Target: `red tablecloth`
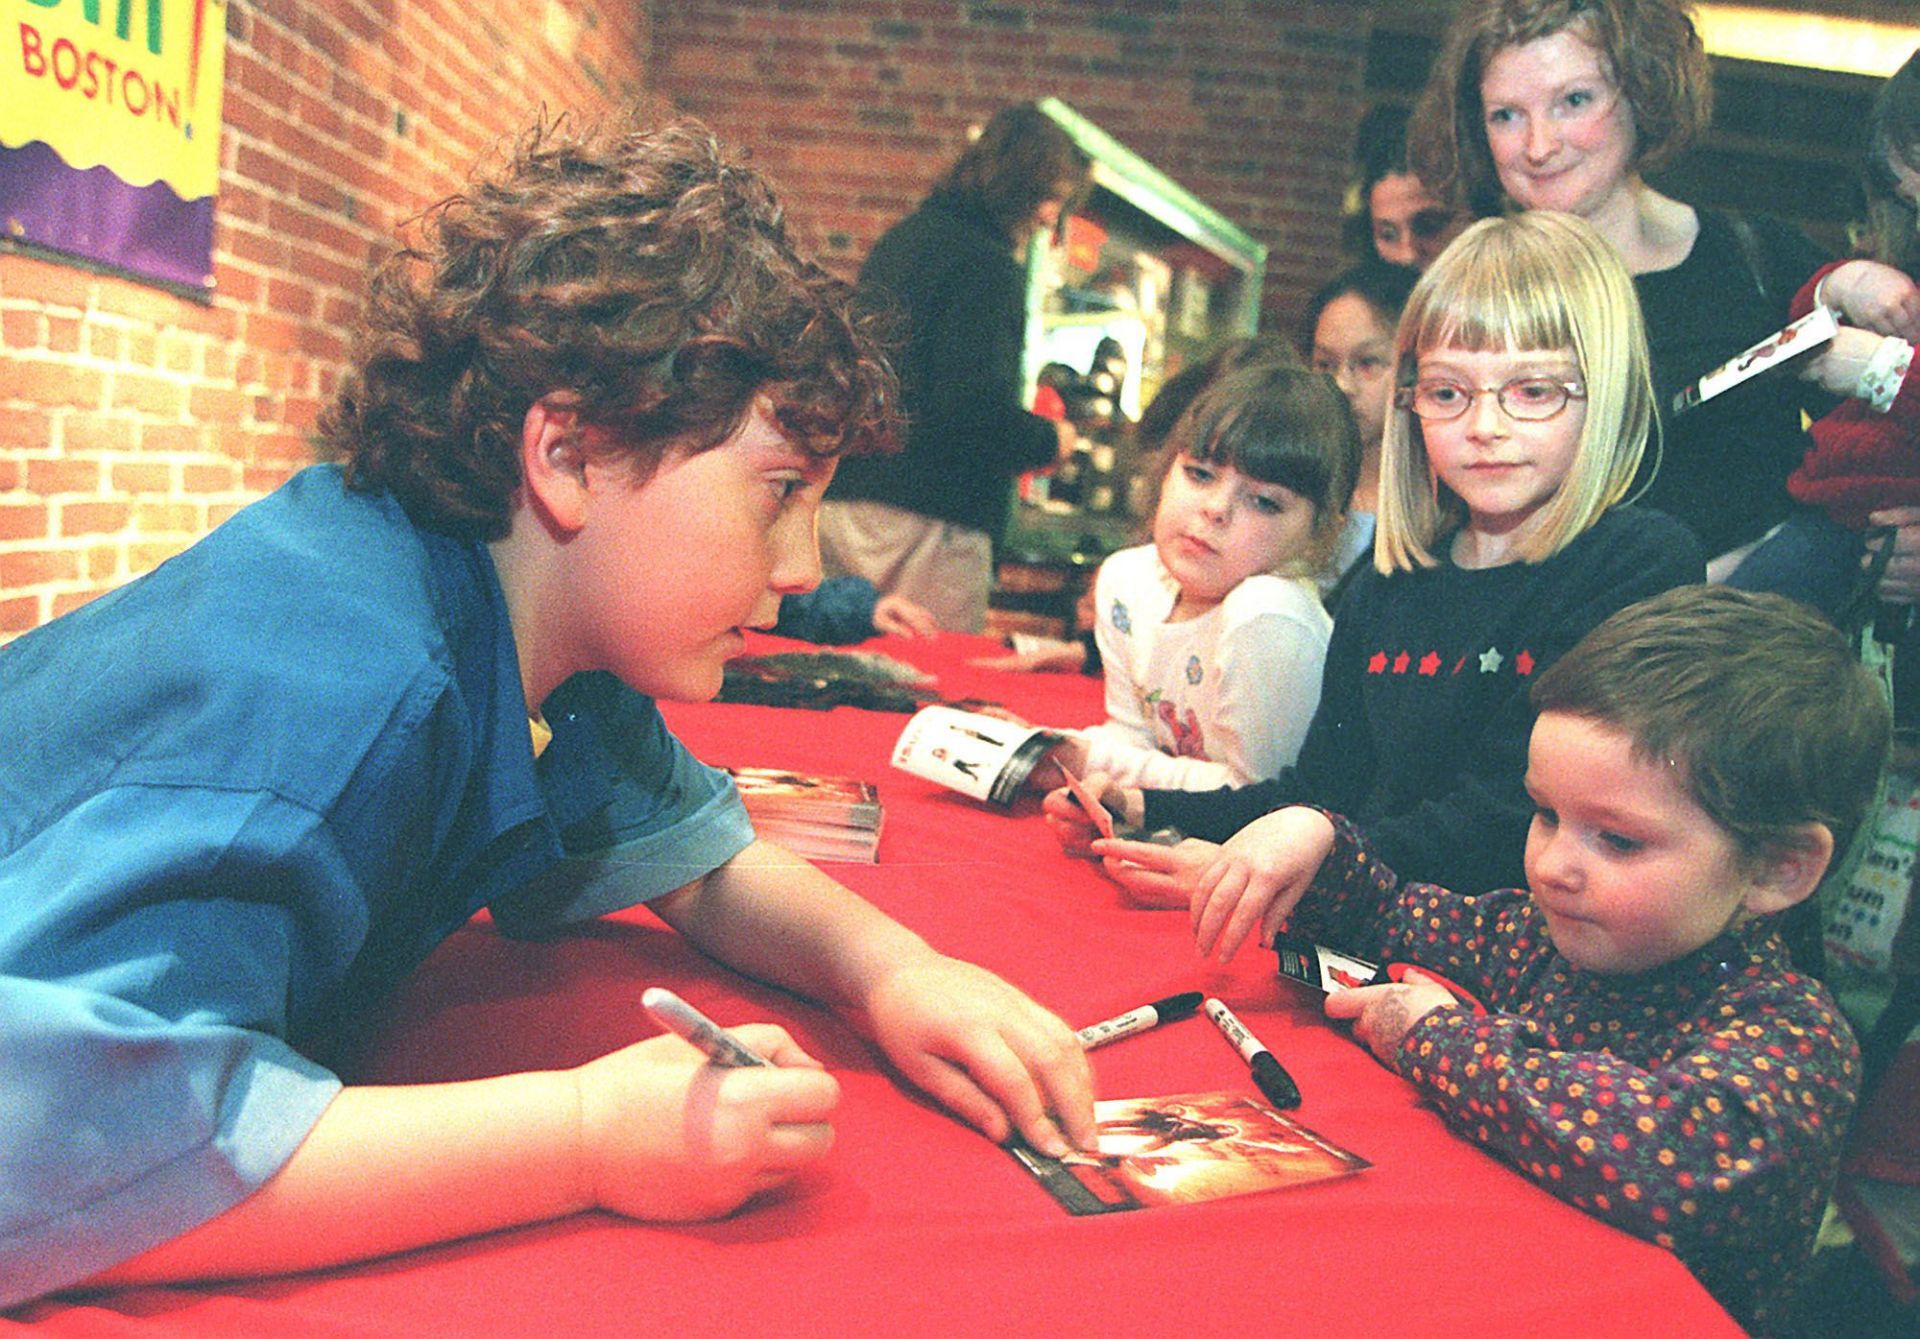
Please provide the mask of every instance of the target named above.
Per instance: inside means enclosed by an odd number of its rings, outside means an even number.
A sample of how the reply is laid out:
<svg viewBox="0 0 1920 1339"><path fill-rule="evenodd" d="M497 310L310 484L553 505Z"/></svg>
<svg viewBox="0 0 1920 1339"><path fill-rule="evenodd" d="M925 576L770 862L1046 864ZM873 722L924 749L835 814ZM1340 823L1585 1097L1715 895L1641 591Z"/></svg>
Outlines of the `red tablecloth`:
<svg viewBox="0 0 1920 1339"><path fill-rule="evenodd" d="M637 1004L645 984L668 984L723 1023L780 1020L844 1082L835 1150L823 1171L720 1224L663 1228L590 1215L310 1276L212 1287L137 1290L26 1310L0 1326L66 1336L429 1336L659 1334L1332 1334L1388 1327L1424 1336L1641 1333L1705 1336L1740 1332L1673 1257L1565 1206L1448 1129L1255 949L1225 970L1197 958L1182 913L1131 909L1093 866L1061 855L1030 800L1009 815L887 768L904 715L702 704L667 706L670 724L706 760L861 776L877 782L887 814L878 866L834 865L833 873L947 950L998 970L1079 1026L1183 989L1221 996L1284 1061L1304 1093L1299 1120L1375 1164L1349 1179L1235 1199L1088 1218L1070 1218L1006 1153L903 1090L834 1016L706 962L643 910L608 919L565 941L505 941L481 919L449 939L396 998L362 1078L383 1082L436 1080L569 1065L658 1031ZM1191 1018L1097 1051L1094 1062L1104 1098L1220 1089L1253 1092L1245 1065L1204 1018ZM929 644L889 640L873 646L940 672L943 693L1000 699L1041 723L1084 725L1101 715L1098 684L1076 676L994 674L964 665L986 642L949 635Z"/></svg>

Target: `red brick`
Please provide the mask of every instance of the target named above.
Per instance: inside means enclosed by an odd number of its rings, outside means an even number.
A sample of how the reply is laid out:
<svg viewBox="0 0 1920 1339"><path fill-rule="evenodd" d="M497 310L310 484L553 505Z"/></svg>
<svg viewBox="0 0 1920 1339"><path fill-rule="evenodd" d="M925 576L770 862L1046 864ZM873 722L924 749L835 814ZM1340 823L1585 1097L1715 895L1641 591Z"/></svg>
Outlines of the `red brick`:
<svg viewBox="0 0 1920 1339"><path fill-rule="evenodd" d="M98 408L103 404L106 382L104 374L95 368L70 366L56 362L18 358L0 359L0 399L17 399L31 401L47 407Z"/></svg>
<svg viewBox="0 0 1920 1339"><path fill-rule="evenodd" d="M114 492L125 494L151 493L164 494L171 491L173 471L169 465L144 463L114 463L109 470L110 487Z"/></svg>
<svg viewBox="0 0 1920 1339"><path fill-rule="evenodd" d="M239 391L214 387L200 386L191 390L188 401L188 412L192 418L201 422L219 425L230 425L242 422L249 409L249 397Z"/></svg>
<svg viewBox="0 0 1920 1339"><path fill-rule="evenodd" d="M60 533L66 537L118 533L126 528L133 515L132 505L125 502L75 502L62 505L59 510Z"/></svg>
<svg viewBox="0 0 1920 1339"><path fill-rule="evenodd" d="M143 426L140 435L140 447L142 451L182 455L198 454L206 449L207 430L197 424L150 424Z"/></svg>
<svg viewBox="0 0 1920 1339"><path fill-rule="evenodd" d="M179 373L189 373L193 371L198 342L191 337L170 330L161 336L158 346L158 363L164 370Z"/></svg>
<svg viewBox="0 0 1920 1339"><path fill-rule="evenodd" d="M127 565L130 574L136 575L148 571L190 546L190 539L146 541L128 544Z"/></svg>
<svg viewBox="0 0 1920 1339"><path fill-rule="evenodd" d="M98 414L71 414L61 420L61 449L68 455L99 452L116 452L132 450L134 443L134 421L127 416Z"/></svg>
<svg viewBox="0 0 1920 1339"><path fill-rule="evenodd" d="M56 618L81 606L110 591L112 587L97 587L86 590L58 592L53 595L51 616Z"/></svg>
<svg viewBox="0 0 1920 1339"><path fill-rule="evenodd" d="M186 389L180 382L128 371L116 371L113 382L112 407L130 410L160 418L177 418L186 402Z"/></svg>
<svg viewBox="0 0 1920 1339"><path fill-rule="evenodd" d="M10 309L0 314L0 343L9 349L29 349L42 347L45 317L37 310Z"/></svg>
<svg viewBox="0 0 1920 1339"><path fill-rule="evenodd" d="M40 611L41 600L36 596L23 596L0 599L0 633L15 634L31 630L41 622Z"/></svg>
<svg viewBox="0 0 1920 1339"><path fill-rule="evenodd" d="M75 579L80 571L80 555L72 549L36 549L32 550L0 551L0 589L19 588Z"/></svg>
<svg viewBox="0 0 1920 1339"><path fill-rule="evenodd" d="M201 528L201 512L195 504L182 502L139 502L132 507L132 518L138 531L146 535L173 533L198 533Z"/></svg>
<svg viewBox="0 0 1920 1339"><path fill-rule="evenodd" d="M100 488L101 466L97 461L68 457L57 459L31 459L26 462L26 485L30 491L43 497L65 494L96 494Z"/></svg>
<svg viewBox="0 0 1920 1339"><path fill-rule="evenodd" d="M81 339L82 323L79 318L60 315L48 315L47 346L52 352L72 354L79 351Z"/></svg>
<svg viewBox="0 0 1920 1339"><path fill-rule="evenodd" d="M189 494L220 493L230 492L238 486L240 477L238 467L230 464L187 464L182 471L181 492Z"/></svg>
<svg viewBox="0 0 1920 1339"><path fill-rule="evenodd" d="M316 302L315 293L310 285L289 280L269 279L267 286L267 306L271 310L292 316L307 317L313 313Z"/></svg>
<svg viewBox="0 0 1920 1339"><path fill-rule="evenodd" d="M32 302L50 308L79 310L88 304L92 280L90 275L67 266L19 255L0 256L0 296Z"/></svg>
<svg viewBox="0 0 1920 1339"><path fill-rule="evenodd" d="M114 543L96 543L87 549L85 556L85 579L94 582L110 582L119 578L121 574L124 545Z"/></svg>
<svg viewBox="0 0 1920 1339"><path fill-rule="evenodd" d="M44 502L30 502L18 503L0 502L0 540L44 539L49 536L49 509Z"/></svg>
<svg viewBox="0 0 1920 1339"><path fill-rule="evenodd" d="M146 286L115 278L103 278L93 303L94 309L122 316L156 327L163 327L175 319L186 300Z"/></svg>
<svg viewBox="0 0 1920 1339"><path fill-rule="evenodd" d="M121 328L97 322L89 322L86 328L87 352L91 357L106 361L120 361L125 343L125 333Z"/></svg>

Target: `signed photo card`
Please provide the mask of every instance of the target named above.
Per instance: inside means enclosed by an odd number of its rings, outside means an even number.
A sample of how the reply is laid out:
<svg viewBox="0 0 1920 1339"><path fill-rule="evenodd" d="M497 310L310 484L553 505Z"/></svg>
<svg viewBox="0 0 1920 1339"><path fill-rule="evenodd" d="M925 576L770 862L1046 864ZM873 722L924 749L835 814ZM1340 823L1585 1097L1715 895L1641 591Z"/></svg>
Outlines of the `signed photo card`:
<svg viewBox="0 0 1920 1339"><path fill-rule="evenodd" d="M1012 1152L1070 1214L1079 1215L1110 1213L1248 1194L1336 1178L1365 1169L1371 1163L1332 1143L1256 1098L1229 1092L1205 1093L1100 1101L1095 1107L1099 1133L1098 1152L1052 1158L1016 1144Z"/></svg>

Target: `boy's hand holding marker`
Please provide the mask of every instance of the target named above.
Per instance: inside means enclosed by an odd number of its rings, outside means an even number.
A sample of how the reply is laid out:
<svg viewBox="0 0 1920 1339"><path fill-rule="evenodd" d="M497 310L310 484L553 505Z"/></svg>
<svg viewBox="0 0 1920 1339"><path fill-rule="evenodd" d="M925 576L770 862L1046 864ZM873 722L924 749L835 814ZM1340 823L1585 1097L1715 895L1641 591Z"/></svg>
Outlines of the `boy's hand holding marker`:
<svg viewBox="0 0 1920 1339"><path fill-rule="evenodd" d="M721 1041L711 1048L692 1038L656 1037L596 1059L569 1072L579 1110L578 1181L583 1208L598 1208L632 1217L669 1222L725 1217L754 1195L779 1186L827 1154L834 1140L828 1118L839 1099L839 1084L778 1025L752 1024L724 1033L706 1024ZM647 992L648 1011L684 1037L686 1017L700 1018L669 992ZM722 1044L748 1052L757 1063L745 1066L714 1053Z"/></svg>

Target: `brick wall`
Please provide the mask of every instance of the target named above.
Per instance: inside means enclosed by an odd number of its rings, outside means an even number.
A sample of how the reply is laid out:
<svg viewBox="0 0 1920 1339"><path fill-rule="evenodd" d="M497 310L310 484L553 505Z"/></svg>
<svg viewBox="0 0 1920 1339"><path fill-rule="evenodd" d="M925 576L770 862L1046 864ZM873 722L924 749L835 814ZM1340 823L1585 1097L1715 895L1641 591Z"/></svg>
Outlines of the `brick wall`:
<svg viewBox="0 0 1920 1339"><path fill-rule="evenodd" d="M402 220L454 187L481 151L546 107L591 110L639 97L684 108L741 144L782 184L798 236L849 276L878 234L904 214L964 143L966 128L1011 100L1058 95L1272 247L1266 321L1283 321L1338 260L1336 210L1360 89L1369 4L1326 0L1037 0L1028 4L908 0L230 0L225 113L215 240L217 290L210 305L0 248L0 640L37 625L150 568L312 459L307 435L335 382L370 260Z"/></svg>
<svg viewBox="0 0 1920 1339"><path fill-rule="evenodd" d="M0 253L0 640L32 627L153 566L313 459L307 436L335 381L371 259L403 220L452 189L486 147L531 119L540 105L594 110L643 94L651 36L647 4L631 0L230 0L215 258L216 290L210 305L22 253Z"/></svg>
<svg viewBox="0 0 1920 1339"><path fill-rule="evenodd" d="M1362 74L1373 5L1353 0L1033 0L1029 3L905 0L705 0L656 8L654 84L726 137L754 147L757 162L781 182L803 238L849 276L881 232L905 214L966 143L966 130L1009 102L1052 95L1066 102L1271 248L1264 323L1286 322L1339 261L1338 212L1354 130L1363 104Z"/></svg>

